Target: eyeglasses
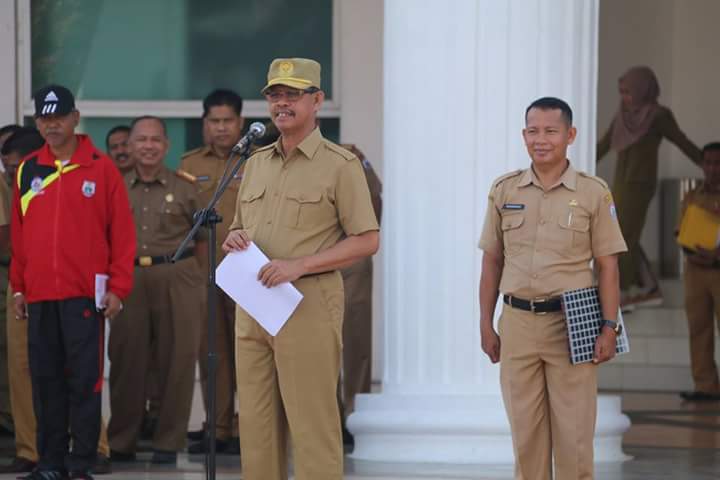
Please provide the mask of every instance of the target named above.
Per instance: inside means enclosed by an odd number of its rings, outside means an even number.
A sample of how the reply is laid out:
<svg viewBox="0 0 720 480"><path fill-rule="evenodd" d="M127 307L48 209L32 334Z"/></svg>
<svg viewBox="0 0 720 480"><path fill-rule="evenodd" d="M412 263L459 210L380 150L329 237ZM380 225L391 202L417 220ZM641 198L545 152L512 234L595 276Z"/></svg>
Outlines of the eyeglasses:
<svg viewBox="0 0 720 480"><path fill-rule="evenodd" d="M304 90L295 89L281 90L274 90L268 91L264 94L266 99L270 102L276 102L280 101L284 97L289 102L293 103L298 101L303 95L307 94L311 94L315 93L319 91L316 87L312 87Z"/></svg>

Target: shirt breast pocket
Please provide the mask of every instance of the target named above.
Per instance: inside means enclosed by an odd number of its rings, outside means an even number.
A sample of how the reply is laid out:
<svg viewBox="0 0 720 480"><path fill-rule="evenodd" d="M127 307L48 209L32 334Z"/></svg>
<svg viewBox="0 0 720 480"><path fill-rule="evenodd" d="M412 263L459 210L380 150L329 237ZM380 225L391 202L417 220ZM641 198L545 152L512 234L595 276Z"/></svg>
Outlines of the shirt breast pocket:
<svg viewBox="0 0 720 480"><path fill-rule="evenodd" d="M187 228L188 222L184 211L181 205L173 202L164 202L161 207L159 214L160 214L160 228L163 233L168 234L173 234L174 232L181 231Z"/></svg>
<svg viewBox="0 0 720 480"><path fill-rule="evenodd" d="M590 228L591 218L590 213L579 207L570 207L567 212L559 215L558 222L561 238L558 244L562 252L569 253L573 255L581 254L586 251L590 251Z"/></svg>
<svg viewBox="0 0 720 480"><path fill-rule="evenodd" d="M506 255L512 255L518 252L521 246L520 238L521 232L521 228L524 223L524 215L521 211L516 213L507 213L502 216L501 221L501 228L503 235L503 244Z"/></svg>
<svg viewBox="0 0 720 480"><path fill-rule="evenodd" d="M286 227L301 230L307 230L323 222L324 207L323 204L323 193L320 191L311 191L307 192L288 192L285 197L285 203L281 220L282 224Z"/></svg>
<svg viewBox="0 0 720 480"><path fill-rule="evenodd" d="M243 227L245 229L253 227L258 223L261 212L262 205L265 194L265 186L260 186L251 189L249 188L242 192L240 199L241 216Z"/></svg>

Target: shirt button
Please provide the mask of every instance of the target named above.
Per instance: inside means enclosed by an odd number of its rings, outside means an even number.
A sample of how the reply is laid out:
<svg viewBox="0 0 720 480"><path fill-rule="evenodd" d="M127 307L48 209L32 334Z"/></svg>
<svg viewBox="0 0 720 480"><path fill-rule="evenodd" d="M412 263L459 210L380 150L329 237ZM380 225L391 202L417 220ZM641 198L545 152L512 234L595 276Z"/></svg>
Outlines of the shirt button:
<svg viewBox="0 0 720 480"><path fill-rule="evenodd" d="M539 225L543 225L545 224L545 220L543 219L541 219L539 223L541 224Z"/></svg>
<svg viewBox="0 0 720 480"><path fill-rule="evenodd" d="M143 225L142 228L142 230L147 230L148 227L145 225Z"/></svg>
<svg viewBox="0 0 720 480"><path fill-rule="evenodd" d="M148 207L146 206L144 206L143 209L144 212L147 212L148 211Z"/></svg>
<svg viewBox="0 0 720 480"><path fill-rule="evenodd" d="M549 196L545 193L543 193L542 197L545 199Z"/></svg>
<svg viewBox="0 0 720 480"><path fill-rule="evenodd" d="M269 225L272 223L271 219L270 221L269 219L266 223Z"/></svg>
<svg viewBox="0 0 720 480"><path fill-rule="evenodd" d="M144 192L147 192L145 193L149 192L149 188L147 187L145 187L144 190Z"/></svg>
<svg viewBox="0 0 720 480"><path fill-rule="evenodd" d="M142 245L142 249L145 250L147 249L147 245Z"/></svg>
<svg viewBox="0 0 720 480"><path fill-rule="evenodd" d="M537 279L538 277L538 275L537 274L533 274L532 277L533 279Z"/></svg>

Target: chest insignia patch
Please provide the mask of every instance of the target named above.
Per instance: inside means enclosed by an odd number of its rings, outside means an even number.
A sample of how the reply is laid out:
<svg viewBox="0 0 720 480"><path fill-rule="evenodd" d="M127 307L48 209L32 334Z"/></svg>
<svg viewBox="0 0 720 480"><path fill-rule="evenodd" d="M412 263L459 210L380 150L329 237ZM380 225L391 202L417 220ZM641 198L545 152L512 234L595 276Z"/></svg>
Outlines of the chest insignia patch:
<svg viewBox="0 0 720 480"><path fill-rule="evenodd" d="M577 200L573 199L569 201L569 206L574 207L578 206L578 204Z"/></svg>
<svg viewBox="0 0 720 480"><path fill-rule="evenodd" d="M43 185L43 181L41 177L34 177L31 182L30 188L36 194L42 191Z"/></svg>
<svg viewBox="0 0 720 480"><path fill-rule="evenodd" d="M82 192L85 197L89 198L93 197L96 191L96 183L94 182L85 180L83 183L82 188Z"/></svg>

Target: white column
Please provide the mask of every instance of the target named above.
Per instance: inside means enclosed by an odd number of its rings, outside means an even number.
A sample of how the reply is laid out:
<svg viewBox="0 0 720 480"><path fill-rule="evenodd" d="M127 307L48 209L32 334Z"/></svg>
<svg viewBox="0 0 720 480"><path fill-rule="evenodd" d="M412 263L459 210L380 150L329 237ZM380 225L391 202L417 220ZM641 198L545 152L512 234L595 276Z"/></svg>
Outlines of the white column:
<svg viewBox="0 0 720 480"><path fill-rule="evenodd" d="M400 462L503 463L513 461L509 427L499 392L498 367L490 364L480 349L478 291L481 255L476 246L482 227L489 187L494 178L513 169L528 167L530 161L521 139L525 108L535 98L552 94L568 101L575 110L579 138L570 155L575 166L588 171L594 164L595 123L597 0L455 0L444 4L433 0L385 0L384 85L384 132L385 210L383 234L385 297L385 343L382 393L360 396L348 424L356 439L354 459ZM600 397L596 460L615 461L625 458L620 447L621 436L629 424L616 397Z"/></svg>
<svg viewBox="0 0 720 480"><path fill-rule="evenodd" d="M2 1L0 4L0 59L2 59L2 68L0 68L0 85L2 85L2 89L0 89L0 126L18 122L17 109L17 83L16 54L17 50L16 25L16 7L14 1Z"/></svg>

